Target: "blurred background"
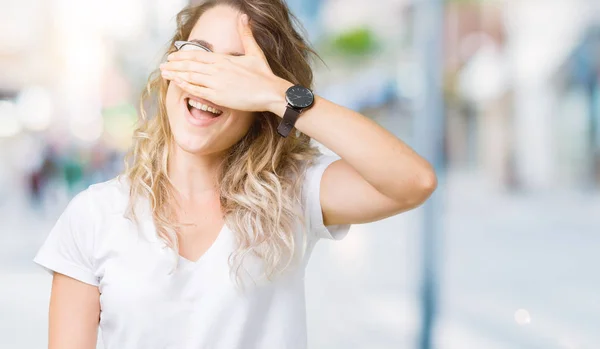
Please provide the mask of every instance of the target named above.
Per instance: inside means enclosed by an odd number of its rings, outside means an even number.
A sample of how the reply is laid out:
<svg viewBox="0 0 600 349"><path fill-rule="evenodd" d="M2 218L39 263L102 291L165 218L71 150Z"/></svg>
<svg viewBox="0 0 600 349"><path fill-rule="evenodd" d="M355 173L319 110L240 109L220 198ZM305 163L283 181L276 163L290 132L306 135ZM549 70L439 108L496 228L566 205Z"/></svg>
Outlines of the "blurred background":
<svg viewBox="0 0 600 349"><path fill-rule="evenodd" d="M361 111L416 148L436 165L440 178L439 189L424 207L377 223L353 226L348 237L340 242L320 241L307 272L308 327L310 348L569 349L600 349L600 191L600 1L594 0L288 0L289 5L305 25L308 36L327 65L315 62L317 93L340 104ZM30 261L70 198L89 184L109 179L121 171L123 153L128 149L137 111L137 100L150 71L156 67L175 26L174 15L189 2L185 0L0 0L0 348L45 348L50 276Z"/></svg>

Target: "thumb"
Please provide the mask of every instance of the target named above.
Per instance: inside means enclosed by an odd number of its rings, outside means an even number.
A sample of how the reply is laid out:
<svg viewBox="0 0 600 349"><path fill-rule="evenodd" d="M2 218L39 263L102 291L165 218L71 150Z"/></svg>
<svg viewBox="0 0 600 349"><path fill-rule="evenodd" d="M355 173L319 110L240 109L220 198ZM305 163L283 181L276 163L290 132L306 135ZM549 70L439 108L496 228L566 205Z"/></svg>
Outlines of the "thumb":
<svg viewBox="0 0 600 349"><path fill-rule="evenodd" d="M260 57L265 58L264 54L262 50L256 41L252 32L251 27L249 23L249 18L247 14L241 14L239 21L238 30L244 49L246 55L251 55Z"/></svg>

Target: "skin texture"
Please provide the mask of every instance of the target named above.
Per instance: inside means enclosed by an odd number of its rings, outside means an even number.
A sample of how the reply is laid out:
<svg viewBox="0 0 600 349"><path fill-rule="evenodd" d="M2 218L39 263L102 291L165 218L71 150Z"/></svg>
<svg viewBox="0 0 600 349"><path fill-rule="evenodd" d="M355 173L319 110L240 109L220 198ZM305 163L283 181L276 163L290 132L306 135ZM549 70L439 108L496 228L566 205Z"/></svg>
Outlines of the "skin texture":
<svg viewBox="0 0 600 349"><path fill-rule="evenodd" d="M253 111L271 111L282 118L286 107L285 92L291 83L273 74L243 15L236 10L225 6L218 6L205 12L197 23L188 39L202 39L213 44L213 52L193 51L173 53L161 67L162 76L171 82L166 97L167 112L175 143L169 164L169 174L177 191L176 198L181 207L206 212L204 220L192 222L205 230L190 228L181 239L181 254L188 259L194 259L210 246L222 224L215 187L217 166L222 152L237 142L248 130L254 118ZM342 158L328 167L322 177L320 197L325 224L356 224L376 221L416 207L425 201L437 187L436 176L431 166L403 142L365 116L315 95L314 106L303 112L296 124L296 128L329 148ZM50 349L82 349L95 348L100 310L98 288L59 274L54 275L50 309ZM193 127L184 117L187 110L184 99L190 96L208 101L224 112L219 122L204 128ZM183 209L179 214L185 220L188 215ZM230 55L233 51L244 55Z"/></svg>
<svg viewBox="0 0 600 349"><path fill-rule="evenodd" d="M50 303L49 322L49 349L79 349L96 348L100 310L99 297L99 292L97 287L89 285L56 272L53 279Z"/></svg>

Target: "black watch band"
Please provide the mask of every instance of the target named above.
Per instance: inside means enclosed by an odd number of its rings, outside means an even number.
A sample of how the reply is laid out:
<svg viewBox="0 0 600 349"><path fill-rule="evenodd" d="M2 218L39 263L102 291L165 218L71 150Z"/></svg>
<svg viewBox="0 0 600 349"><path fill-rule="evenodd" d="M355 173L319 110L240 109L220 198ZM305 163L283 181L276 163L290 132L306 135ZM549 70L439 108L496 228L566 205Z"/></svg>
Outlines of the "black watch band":
<svg viewBox="0 0 600 349"><path fill-rule="evenodd" d="M290 132L293 128L300 114L301 110L298 110L288 105L284 114L282 120L278 126L277 130L278 134L284 138L288 136Z"/></svg>

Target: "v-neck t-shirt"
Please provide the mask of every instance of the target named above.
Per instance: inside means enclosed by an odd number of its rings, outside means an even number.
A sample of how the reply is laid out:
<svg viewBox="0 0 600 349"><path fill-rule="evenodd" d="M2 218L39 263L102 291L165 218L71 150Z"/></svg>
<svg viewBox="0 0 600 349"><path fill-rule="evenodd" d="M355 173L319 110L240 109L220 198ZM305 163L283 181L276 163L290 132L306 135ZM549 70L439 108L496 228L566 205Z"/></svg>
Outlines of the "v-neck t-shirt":
<svg viewBox="0 0 600 349"><path fill-rule="evenodd" d="M100 326L104 349L242 349L305 349L307 344L305 293L304 280L305 268L316 242L321 238L340 240L348 233L349 225L325 226L320 205L320 185L322 176L328 165L340 158L322 154L306 171L302 187L301 203L307 229L307 248L302 259L272 281L244 282L245 289L241 292L230 275L228 259L236 247L235 235L225 224L207 251L195 262L185 259L169 248L157 235L149 209L138 209L139 226L124 217L129 198L129 187L125 179L117 177L105 182L92 185L72 199L52 229L33 261L52 272L57 272L99 288L100 296ZM242 275L259 276L263 269L260 260L251 256L245 259ZM302 247L302 225L298 224L293 234L298 250Z"/></svg>

